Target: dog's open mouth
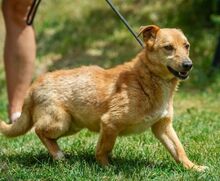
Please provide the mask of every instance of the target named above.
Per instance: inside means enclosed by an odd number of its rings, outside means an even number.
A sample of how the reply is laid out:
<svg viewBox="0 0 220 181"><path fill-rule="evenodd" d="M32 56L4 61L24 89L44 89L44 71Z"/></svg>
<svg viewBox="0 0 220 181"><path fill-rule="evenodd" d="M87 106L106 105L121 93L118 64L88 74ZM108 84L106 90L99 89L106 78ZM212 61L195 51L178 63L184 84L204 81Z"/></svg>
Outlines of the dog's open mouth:
<svg viewBox="0 0 220 181"><path fill-rule="evenodd" d="M169 66L167 66L168 70L175 76L182 80L185 80L189 75L189 71L187 71L179 72L175 70Z"/></svg>

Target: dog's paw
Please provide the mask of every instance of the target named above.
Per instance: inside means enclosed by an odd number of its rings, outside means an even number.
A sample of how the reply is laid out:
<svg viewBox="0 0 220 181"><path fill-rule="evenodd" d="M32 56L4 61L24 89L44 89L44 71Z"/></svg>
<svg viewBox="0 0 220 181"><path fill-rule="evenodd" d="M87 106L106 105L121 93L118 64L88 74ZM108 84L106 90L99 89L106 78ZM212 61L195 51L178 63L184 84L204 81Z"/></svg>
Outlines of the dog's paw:
<svg viewBox="0 0 220 181"><path fill-rule="evenodd" d="M206 166L195 165L190 169L192 169L199 172L204 172L208 170L209 168Z"/></svg>
<svg viewBox="0 0 220 181"><path fill-rule="evenodd" d="M104 167L108 166L109 164L108 157L103 157L105 156L101 157L97 157L96 155L96 159L99 164Z"/></svg>
<svg viewBox="0 0 220 181"><path fill-rule="evenodd" d="M64 160L65 158L64 154L62 154L64 153L60 151L56 153L57 154L53 156L53 159L56 160Z"/></svg>

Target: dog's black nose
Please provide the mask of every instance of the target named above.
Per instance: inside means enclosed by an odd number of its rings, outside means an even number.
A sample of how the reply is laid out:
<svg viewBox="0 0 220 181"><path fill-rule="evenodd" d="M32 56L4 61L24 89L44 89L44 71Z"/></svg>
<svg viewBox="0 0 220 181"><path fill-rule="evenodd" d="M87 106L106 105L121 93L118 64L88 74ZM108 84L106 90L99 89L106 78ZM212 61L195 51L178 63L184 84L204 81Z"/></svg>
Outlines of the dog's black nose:
<svg viewBox="0 0 220 181"><path fill-rule="evenodd" d="M186 70L190 70L191 69L193 65L191 61L185 61L182 63L182 67Z"/></svg>

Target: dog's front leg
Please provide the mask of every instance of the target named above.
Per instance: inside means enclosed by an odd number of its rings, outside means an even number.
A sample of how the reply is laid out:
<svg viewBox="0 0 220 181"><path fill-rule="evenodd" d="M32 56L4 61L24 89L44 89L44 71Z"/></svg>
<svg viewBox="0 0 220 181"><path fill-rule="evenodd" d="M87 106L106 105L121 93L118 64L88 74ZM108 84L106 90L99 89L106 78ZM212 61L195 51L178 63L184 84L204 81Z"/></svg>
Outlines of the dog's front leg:
<svg viewBox="0 0 220 181"><path fill-rule="evenodd" d="M162 143L167 149L173 157L177 162L181 162L185 168L189 169L193 169L197 171L203 171L208 167L203 166L199 166L195 164L189 160L180 141L172 125L172 122L170 118L165 118L155 123L152 127L152 131L154 134Z"/></svg>
<svg viewBox="0 0 220 181"><path fill-rule="evenodd" d="M114 146L117 135L117 131L114 126L109 124L101 123L100 134L96 149L96 160L103 166L105 166L109 164L108 158L109 154L112 150Z"/></svg>

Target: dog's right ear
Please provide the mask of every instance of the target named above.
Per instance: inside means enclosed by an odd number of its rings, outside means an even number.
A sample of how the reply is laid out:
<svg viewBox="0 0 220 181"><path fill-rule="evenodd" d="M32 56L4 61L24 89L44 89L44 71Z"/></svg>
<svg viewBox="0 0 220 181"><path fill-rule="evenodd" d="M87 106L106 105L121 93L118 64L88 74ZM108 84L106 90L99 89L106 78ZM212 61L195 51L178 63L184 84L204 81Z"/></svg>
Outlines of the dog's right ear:
<svg viewBox="0 0 220 181"><path fill-rule="evenodd" d="M148 48L152 47L154 41L156 37L156 35L160 28L158 26L154 25L151 25L147 26L141 26L140 29L138 36L142 35L141 34L143 35L143 39L147 47L150 47Z"/></svg>

